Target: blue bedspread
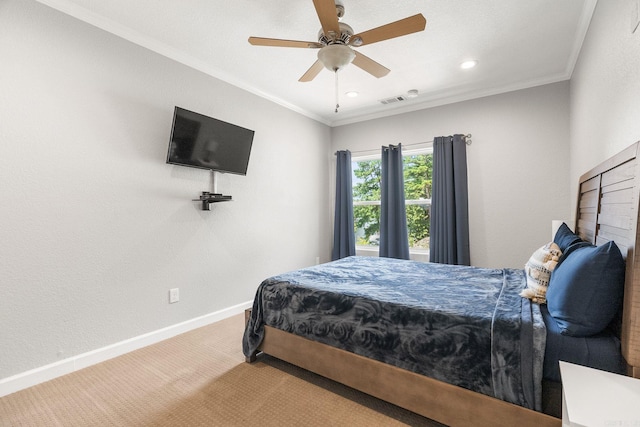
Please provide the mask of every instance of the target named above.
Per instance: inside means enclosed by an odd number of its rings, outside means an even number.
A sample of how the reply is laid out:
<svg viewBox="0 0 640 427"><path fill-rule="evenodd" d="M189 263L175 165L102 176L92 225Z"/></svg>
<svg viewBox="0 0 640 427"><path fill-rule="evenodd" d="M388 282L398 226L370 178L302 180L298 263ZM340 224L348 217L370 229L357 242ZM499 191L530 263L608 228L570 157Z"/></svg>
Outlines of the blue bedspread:
<svg viewBox="0 0 640 427"><path fill-rule="evenodd" d="M545 341L545 327L538 306L518 296L525 284L524 270L508 269L493 269L425 263L374 257L351 257L279 275L265 280L258 288L251 315L243 339L243 353L248 357L256 352L264 336L264 324L449 383L540 411L542 367Z"/></svg>

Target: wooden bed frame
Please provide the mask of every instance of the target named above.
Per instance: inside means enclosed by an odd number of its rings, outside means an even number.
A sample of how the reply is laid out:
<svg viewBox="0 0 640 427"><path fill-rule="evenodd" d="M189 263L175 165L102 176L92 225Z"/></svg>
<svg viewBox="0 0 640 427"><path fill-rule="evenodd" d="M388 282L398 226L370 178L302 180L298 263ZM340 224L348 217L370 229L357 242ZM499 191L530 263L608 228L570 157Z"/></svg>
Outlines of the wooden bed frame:
<svg viewBox="0 0 640 427"><path fill-rule="evenodd" d="M561 426L561 420L552 416L531 410L482 394L449 384L291 334L265 325L265 336L260 351L409 410L449 426L529 426L534 427ZM580 179L576 218L576 231L583 239L599 245L614 240L626 257L626 270L622 333L622 353L628 365L628 374L640 379L640 255L636 256L635 248L639 246L640 158L639 141L583 175ZM246 361L256 360L254 355Z"/></svg>

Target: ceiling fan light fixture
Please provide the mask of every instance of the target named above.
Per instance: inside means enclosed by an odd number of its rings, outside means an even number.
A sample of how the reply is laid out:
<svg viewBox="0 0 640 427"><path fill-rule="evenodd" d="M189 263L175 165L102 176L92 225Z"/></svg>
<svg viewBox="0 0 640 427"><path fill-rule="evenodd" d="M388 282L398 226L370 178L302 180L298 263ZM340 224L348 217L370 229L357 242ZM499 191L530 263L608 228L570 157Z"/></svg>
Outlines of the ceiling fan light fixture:
<svg viewBox="0 0 640 427"><path fill-rule="evenodd" d="M343 68L354 60L355 56L355 53L349 46L337 44L333 44L324 47L318 51L318 60L329 70L335 72Z"/></svg>

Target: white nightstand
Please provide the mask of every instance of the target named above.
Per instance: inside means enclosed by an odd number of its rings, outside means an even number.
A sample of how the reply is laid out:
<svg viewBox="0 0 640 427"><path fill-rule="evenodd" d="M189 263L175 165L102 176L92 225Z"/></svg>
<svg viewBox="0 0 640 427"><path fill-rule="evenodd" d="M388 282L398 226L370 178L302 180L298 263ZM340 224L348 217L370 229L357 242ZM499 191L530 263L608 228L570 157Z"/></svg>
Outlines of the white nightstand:
<svg viewBox="0 0 640 427"><path fill-rule="evenodd" d="M563 407L562 426L573 427L640 427L640 380L628 377L565 362L560 362L560 368L563 391Z"/></svg>

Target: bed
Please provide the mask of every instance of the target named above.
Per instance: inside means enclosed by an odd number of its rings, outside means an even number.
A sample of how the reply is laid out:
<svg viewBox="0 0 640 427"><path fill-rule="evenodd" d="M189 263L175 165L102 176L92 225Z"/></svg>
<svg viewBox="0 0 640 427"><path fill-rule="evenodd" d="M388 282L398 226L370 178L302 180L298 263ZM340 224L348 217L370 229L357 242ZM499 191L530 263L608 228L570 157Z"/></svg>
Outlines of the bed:
<svg viewBox="0 0 640 427"><path fill-rule="evenodd" d="M519 296L519 291L527 285L524 270L451 266L376 258L353 257L272 277L264 281L258 289L252 310L248 312L242 349L250 363L260 351L448 425L561 426L557 417L560 398L558 359L614 371L624 370L629 375L640 378L640 278L637 274L640 263L635 255L638 233L639 170L638 148L640 143L636 143L580 177L575 232L564 236L577 238L563 249L576 252L560 262L553 278L588 273L571 271L573 260L593 251L616 249L621 265L619 309L603 331L592 333L590 323L602 323L599 307L584 319L584 310L576 315L571 305L553 304L539 305ZM607 269L599 281L616 276ZM548 288L565 291L571 287L554 286ZM572 301L567 295L562 301Z"/></svg>

